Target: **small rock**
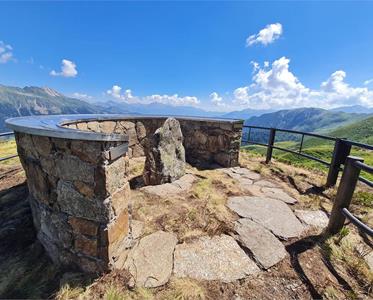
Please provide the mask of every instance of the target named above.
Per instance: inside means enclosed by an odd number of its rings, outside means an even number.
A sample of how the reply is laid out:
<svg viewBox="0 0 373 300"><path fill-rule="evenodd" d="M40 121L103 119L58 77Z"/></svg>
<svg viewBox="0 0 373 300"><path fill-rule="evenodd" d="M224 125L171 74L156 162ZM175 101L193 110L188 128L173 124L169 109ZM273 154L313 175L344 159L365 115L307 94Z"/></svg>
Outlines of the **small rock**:
<svg viewBox="0 0 373 300"><path fill-rule="evenodd" d="M281 189L279 188L275 188L263 187L262 190L263 193L266 197L275 199L280 200L288 204L293 204L297 203L297 200L293 198L286 193Z"/></svg>
<svg viewBox="0 0 373 300"><path fill-rule="evenodd" d="M285 239L297 237L303 232L304 228L292 211L284 202L274 199L261 197L240 196L242 197L230 197L228 200L228 207L242 217L248 218L263 226L280 238Z"/></svg>
<svg viewBox="0 0 373 300"><path fill-rule="evenodd" d="M169 233L159 231L142 238L139 242L129 253L126 261L123 267L128 270L132 276L135 285L148 288L161 286L168 282L172 272L173 260L173 254L177 241L176 235Z"/></svg>
<svg viewBox="0 0 373 300"><path fill-rule="evenodd" d="M241 219L235 222L235 231L237 232L239 241L247 248L248 248L253 255L254 259L264 268L267 269L271 267L279 262L285 257L287 253L283 244L269 231L260 225L248 219Z"/></svg>
<svg viewBox="0 0 373 300"><path fill-rule="evenodd" d="M176 246L174 256L174 273L176 277L190 277L199 280L219 280L225 282L231 282L259 272L259 269L253 261L249 258L232 237L225 235L211 237L202 237L192 243L188 244L184 243Z"/></svg>
<svg viewBox="0 0 373 300"><path fill-rule="evenodd" d="M325 212L324 212L320 210L315 211L299 210L295 210L295 214L304 224L315 227L320 228L325 228L328 224L329 219Z"/></svg>

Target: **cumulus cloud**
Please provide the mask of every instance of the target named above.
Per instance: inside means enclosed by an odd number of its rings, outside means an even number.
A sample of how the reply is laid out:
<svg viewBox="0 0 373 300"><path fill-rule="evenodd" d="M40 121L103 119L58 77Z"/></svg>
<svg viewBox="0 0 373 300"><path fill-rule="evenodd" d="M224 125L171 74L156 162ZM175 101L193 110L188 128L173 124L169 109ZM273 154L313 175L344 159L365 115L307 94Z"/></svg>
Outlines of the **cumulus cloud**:
<svg viewBox="0 0 373 300"><path fill-rule="evenodd" d="M111 89L107 90L107 94L117 99L122 100L129 103L139 103L148 104L153 102L172 105L177 106L186 105L190 105L194 106L200 104L199 98L192 96L186 96L182 97L177 94L171 95L163 94L165 95L155 94L142 97L138 97L133 95L130 89L125 90L122 94L122 88L117 85L113 85Z"/></svg>
<svg viewBox="0 0 373 300"><path fill-rule="evenodd" d="M73 62L69 60L65 59L63 59L61 63L61 71L59 72L52 70L50 73L51 76L73 77L77 77L75 76L79 73L78 72L76 68L76 64Z"/></svg>
<svg viewBox="0 0 373 300"><path fill-rule="evenodd" d="M251 84L247 86L237 88L233 93L234 98L233 103L244 106L259 108L288 108L309 106L329 108L338 106L358 104L368 106L373 106L373 92L364 87L351 87L345 80L347 75L343 70L339 70L331 74L328 79L322 82L319 89L312 89L305 86L290 70L290 61L287 57L282 57L270 64L265 62L263 67L259 66L254 66L254 73Z"/></svg>
<svg viewBox="0 0 373 300"><path fill-rule="evenodd" d="M15 59L13 59L13 54L12 50L13 50L12 46L9 45L4 43L3 41L0 41L0 63L3 64Z"/></svg>
<svg viewBox="0 0 373 300"><path fill-rule="evenodd" d="M213 105L220 106L220 107L225 106L225 102L224 104L223 99L217 92L213 92L209 95L210 99L210 100Z"/></svg>
<svg viewBox="0 0 373 300"><path fill-rule="evenodd" d="M259 43L265 45L265 46L269 44L274 42L276 40L282 35L283 31L282 25L279 23L273 23L275 24L270 24L268 25L264 28L259 31L259 33L249 36L246 40L246 46L251 46Z"/></svg>
<svg viewBox="0 0 373 300"><path fill-rule="evenodd" d="M88 95L89 94L75 92L74 94L73 92L73 97L84 100L89 100L93 98L92 96Z"/></svg>

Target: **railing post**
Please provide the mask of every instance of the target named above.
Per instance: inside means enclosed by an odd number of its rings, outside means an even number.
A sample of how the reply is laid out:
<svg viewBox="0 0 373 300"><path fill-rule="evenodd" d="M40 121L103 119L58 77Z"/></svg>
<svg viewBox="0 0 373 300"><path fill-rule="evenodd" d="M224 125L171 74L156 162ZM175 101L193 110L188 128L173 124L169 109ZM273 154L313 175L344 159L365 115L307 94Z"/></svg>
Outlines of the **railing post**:
<svg viewBox="0 0 373 300"><path fill-rule="evenodd" d="M351 202L354 191L359 178L360 168L356 167L354 164L355 161L359 161L363 162L362 158L352 156L348 156L345 163L345 167L342 176L340 184L338 188L336 197L333 206L329 221L326 232L329 234L335 234L339 232L342 228L345 221L345 217L342 212L342 208L348 208Z"/></svg>
<svg viewBox="0 0 373 300"><path fill-rule="evenodd" d="M275 128L271 128L270 131L268 143L266 159L266 163L269 163L271 161L273 149L273 145L274 145L276 129Z"/></svg>
<svg viewBox="0 0 373 300"><path fill-rule="evenodd" d="M346 159L350 153L351 149L351 145L342 139L336 139L335 143L332 160L329 169L326 185L328 187L334 186L336 184L341 164L345 163Z"/></svg>

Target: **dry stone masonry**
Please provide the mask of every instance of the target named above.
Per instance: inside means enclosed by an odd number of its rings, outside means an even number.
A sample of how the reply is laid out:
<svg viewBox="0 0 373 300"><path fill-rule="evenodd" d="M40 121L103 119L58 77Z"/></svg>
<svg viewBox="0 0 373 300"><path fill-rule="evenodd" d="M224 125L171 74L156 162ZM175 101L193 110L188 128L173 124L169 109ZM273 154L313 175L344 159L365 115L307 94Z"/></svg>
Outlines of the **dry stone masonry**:
<svg viewBox="0 0 373 300"><path fill-rule="evenodd" d="M38 233L38 238L54 262L68 268L75 268L88 272L102 272L123 263L125 259L120 255L136 234L132 231L135 227L131 220L130 189L128 179L128 166L131 158L145 155L146 146L154 136L167 143L167 135L158 130L166 121L166 117L137 117L117 115L74 115L70 116L37 116L16 118L7 120L8 127L15 131L18 153L26 174L29 190L29 199L33 215L33 221ZM234 167L238 165L238 159L242 126L242 122L236 121L184 118L178 118L166 122L166 126L172 133L172 138L176 143L172 151L181 162L185 160L194 166L204 166L216 163L226 167ZM158 280L146 280L147 266L136 263L139 269L145 268L143 273L137 275L136 281L145 286L156 286L166 281L170 271L169 262ZM186 175L172 183L177 191L189 189L194 180L193 176ZM133 249L130 256L136 262L142 243ZM172 181L179 178L183 173L170 172L166 181ZM170 252L177 242L170 238ZM159 258L155 254L154 261Z"/></svg>

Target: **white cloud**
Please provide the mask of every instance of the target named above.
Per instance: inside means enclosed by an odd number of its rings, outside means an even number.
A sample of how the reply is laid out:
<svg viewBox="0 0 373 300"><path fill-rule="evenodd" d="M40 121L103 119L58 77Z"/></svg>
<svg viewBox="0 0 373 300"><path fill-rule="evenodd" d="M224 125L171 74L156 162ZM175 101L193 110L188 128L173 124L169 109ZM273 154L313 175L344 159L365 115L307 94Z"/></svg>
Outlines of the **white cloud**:
<svg viewBox="0 0 373 300"><path fill-rule="evenodd" d="M368 79L370 80L365 80L363 84L366 85L371 85L369 84L373 83L373 79Z"/></svg>
<svg viewBox="0 0 373 300"><path fill-rule="evenodd" d="M9 45L4 43L3 41L0 41L0 64L4 64L12 60L14 60L13 58L13 54L12 50L13 50L12 46Z"/></svg>
<svg viewBox="0 0 373 300"><path fill-rule="evenodd" d="M79 73L78 72L76 68L76 64L73 62L69 60L65 59L63 59L61 63L61 72L56 72L58 71L52 70L50 73L50 75L54 76L71 77L77 77L75 76Z"/></svg>
<svg viewBox="0 0 373 300"><path fill-rule="evenodd" d="M200 102L197 97L191 96L187 96L181 97L177 94L171 95L163 94L165 95L156 94L142 97L138 97L133 95L131 90L127 89L123 94L122 89L119 85L115 85L109 90L107 90L106 94L111 96L117 99L122 100L129 103L138 103L147 104L155 102L177 106L184 105L190 105L194 106L200 104Z"/></svg>
<svg viewBox="0 0 373 300"><path fill-rule="evenodd" d="M319 89L312 89L305 86L289 69L290 60L284 56L273 62L271 66L265 62L263 67L254 65L254 73L251 84L247 86L237 88L233 93L234 98L232 103L247 107L260 108L289 108L311 106L329 108L339 106L358 104L368 106L373 106L373 91L369 90L365 87L352 87L345 82L346 74L343 70L334 71L326 81L322 82Z"/></svg>
<svg viewBox="0 0 373 300"><path fill-rule="evenodd" d="M81 99L84 100L89 100L93 98L92 96L88 95L89 94L75 92L72 96L75 98Z"/></svg>
<svg viewBox="0 0 373 300"><path fill-rule="evenodd" d="M224 104L223 99L217 92L213 92L209 95L211 103L217 106L221 106L219 107L225 106L225 102Z"/></svg>
<svg viewBox="0 0 373 300"><path fill-rule="evenodd" d="M260 43L266 46L267 45L274 42L276 40L280 37L283 31L282 25L279 23L273 23L275 24L270 24L268 25L264 28L259 31L259 33L249 36L246 40L246 47L251 46L255 44Z"/></svg>

